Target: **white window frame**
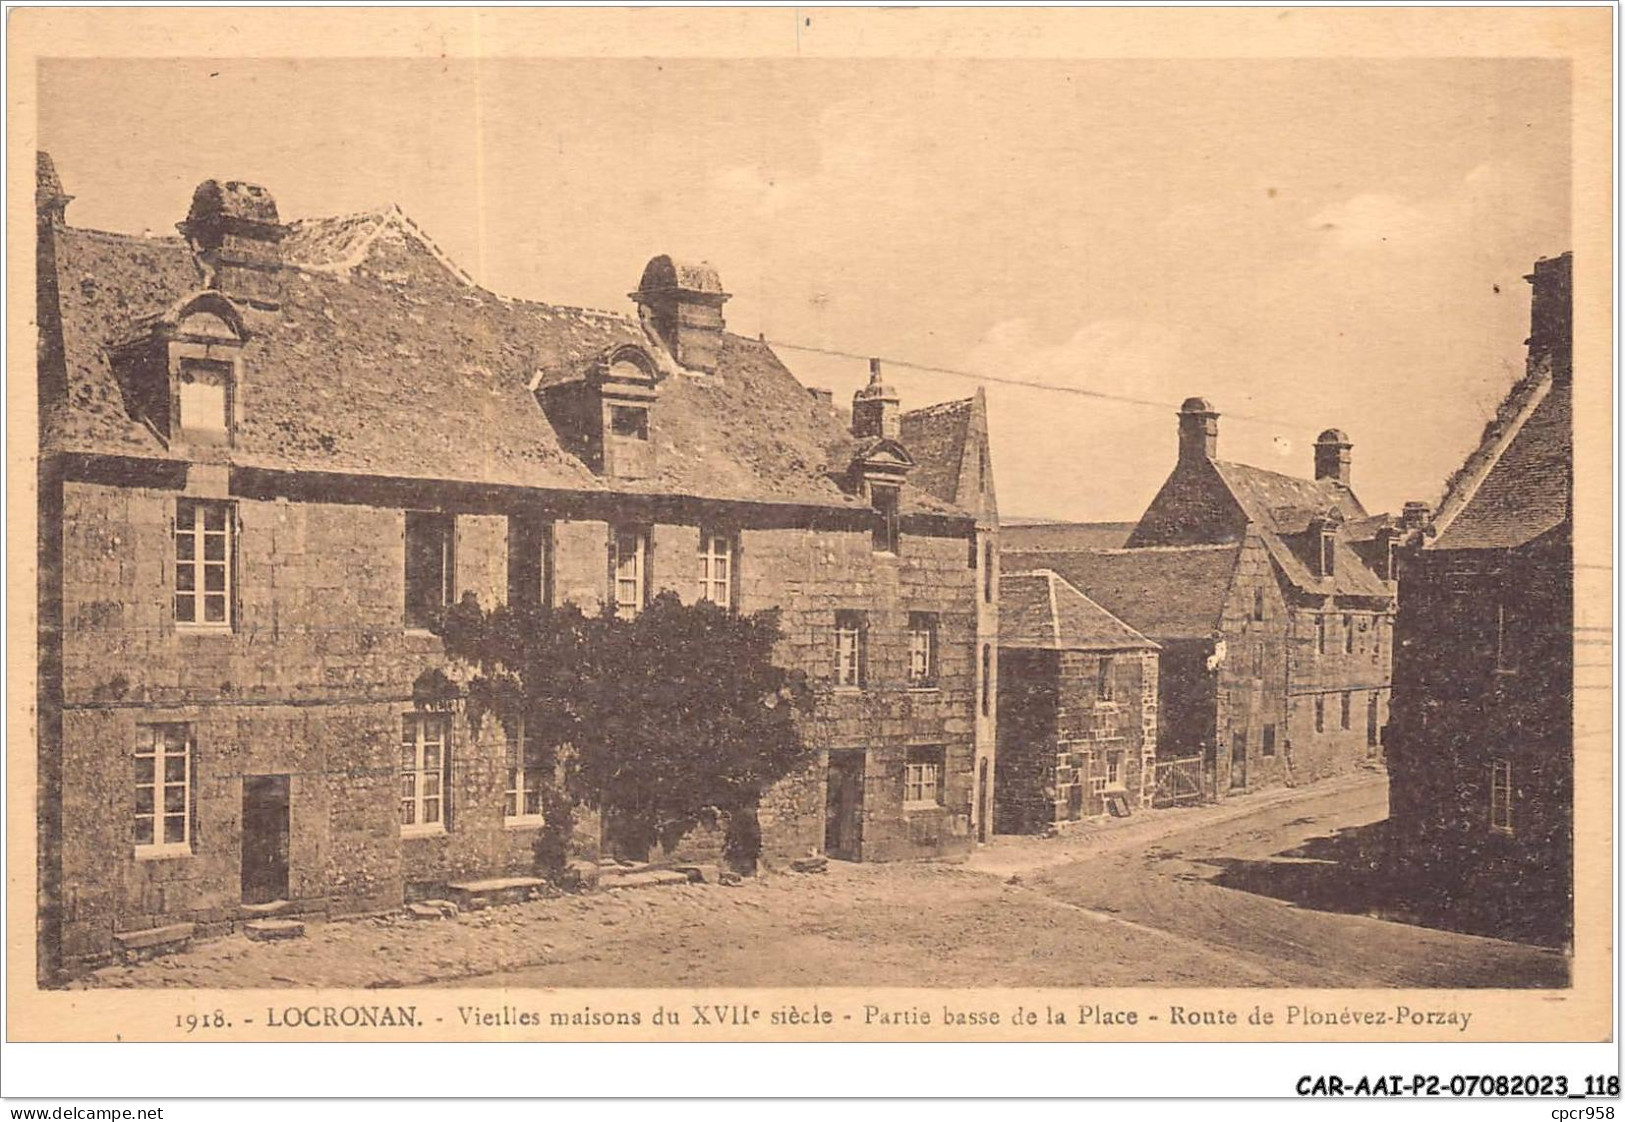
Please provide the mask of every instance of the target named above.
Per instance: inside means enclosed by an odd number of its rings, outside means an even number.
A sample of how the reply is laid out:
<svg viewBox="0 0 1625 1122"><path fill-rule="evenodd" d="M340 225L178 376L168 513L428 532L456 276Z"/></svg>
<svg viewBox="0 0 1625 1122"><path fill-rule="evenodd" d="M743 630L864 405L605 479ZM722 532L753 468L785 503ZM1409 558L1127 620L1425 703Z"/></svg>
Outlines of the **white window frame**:
<svg viewBox="0 0 1625 1122"><path fill-rule="evenodd" d="M192 855L195 787L194 771L195 737L193 726L187 723L171 722L138 725L134 757L136 769L135 797L132 821L135 855L138 860L188 856ZM182 761L180 780L169 780L166 763L177 758ZM180 838L170 839L167 833L167 819L180 818ZM167 795L172 789L180 792L181 807L179 811L169 811ZM152 811L140 811L140 791L150 789ZM150 841L140 841L139 822L150 821ZM172 737L179 737L178 750Z"/></svg>
<svg viewBox="0 0 1625 1122"><path fill-rule="evenodd" d="M906 760L904 772L904 810L939 808L942 804L942 785L944 766L943 760L945 753L940 749L932 749L936 758L929 760Z"/></svg>
<svg viewBox="0 0 1625 1122"><path fill-rule="evenodd" d="M1123 750L1109 750L1105 752L1106 762L1106 778L1105 785L1107 789L1124 789L1124 777L1126 757Z"/></svg>
<svg viewBox="0 0 1625 1122"><path fill-rule="evenodd" d="M184 498L177 500L174 527L174 566L173 609L177 627L184 630L225 632L233 629L235 586L236 511L233 502ZM212 598L218 598L223 618L216 620L206 619ZM219 514L221 523L218 529L208 528L210 514ZM182 618L184 605L190 605L191 620ZM217 577L218 588L208 588L211 577ZM217 552L219 557L210 557L210 552Z"/></svg>
<svg viewBox="0 0 1625 1122"><path fill-rule="evenodd" d="M539 826L545 824L545 814L541 802L542 792L546 783L545 767L527 762L530 744L522 717L509 728L504 729L507 774L504 807L504 824L511 827ZM526 810L527 804L534 797L537 809L533 811Z"/></svg>
<svg viewBox="0 0 1625 1122"><path fill-rule="evenodd" d="M618 526L612 530L613 563L611 593L617 617L623 619L634 619L646 604L646 584L648 541L648 531L646 527ZM629 592L629 597L623 597L623 588ZM633 544L630 551L625 548L628 543Z"/></svg>
<svg viewBox="0 0 1625 1122"><path fill-rule="evenodd" d="M1511 760L1503 757L1493 757L1490 762L1489 797L1489 828L1494 832L1509 835L1514 833L1513 816L1513 794Z"/></svg>
<svg viewBox="0 0 1625 1122"><path fill-rule="evenodd" d="M862 687L862 660L863 628L861 616L855 612L841 612L836 615L835 636L835 685L837 689L856 690Z"/></svg>
<svg viewBox="0 0 1625 1122"><path fill-rule="evenodd" d="M910 613L908 637L909 651L908 681L911 689L933 689L937 687L937 647L938 619L935 613Z"/></svg>
<svg viewBox="0 0 1625 1122"><path fill-rule="evenodd" d="M208 359L182 358L179 362L173 398L176 414L173 432L180 440L197 445L229 445L233 437L235 363Z"/></svg>
<svg viewBox="0 0 1625 1122"><path fill-rule="evenodd" d="M446 833L446 812L449 804L446 777L450 770L451 735L450 718L446 714L413 712L402 715L401 756L400 775L402 782L400 800L402 837ZM430 764L430 748L438 749L437 760ZM430 728L438 729L438 738L427 735ZM431 805L435 816L432 821L427 820Z"/></svg>
<svg viewBox="0 0 1625 1122"><path fill-rule="evenodd" d="M699 559L700 599L709 601L725 608L731 607L735 564L735 548L732 536L725 533L701 529Z"/></svg>

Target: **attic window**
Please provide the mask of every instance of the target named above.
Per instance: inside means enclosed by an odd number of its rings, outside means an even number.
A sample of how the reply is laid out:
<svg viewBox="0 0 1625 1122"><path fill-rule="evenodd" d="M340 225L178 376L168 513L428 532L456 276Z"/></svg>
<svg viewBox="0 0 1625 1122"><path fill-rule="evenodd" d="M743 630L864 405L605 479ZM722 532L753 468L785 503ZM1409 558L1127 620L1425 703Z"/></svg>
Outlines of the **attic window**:
<svg viewBox="0 0 1625 1122"><path fill-rule="evenodd" d="M880 517L874 528L873 551L894 554L899 552L900 537L899 488L894 486L874 485L871 490L871 502Z"/></svg>
<svg viewBox="0 0 1625 1122"><path fill-rule="evenodd" d="M613 436L644 441L648 441L648 412L646 408L619 405L611 406L611 432Z"/></svg>
<svg viewBox="0 0 1625 1122"><path fill-rule="evenodd" d="M176 415L176 431L185 441L202 444L229 444L232 436L232 363L194 359L181 359L175 399Z"/></svg>
<svg viewBox="0 0 1625 1122"><path fill-rule="evenodd" d="M1331 530L1323 529L1320 535L1320 572L1322 576L1333 576L1335 571L1335 535Z"/></svg>

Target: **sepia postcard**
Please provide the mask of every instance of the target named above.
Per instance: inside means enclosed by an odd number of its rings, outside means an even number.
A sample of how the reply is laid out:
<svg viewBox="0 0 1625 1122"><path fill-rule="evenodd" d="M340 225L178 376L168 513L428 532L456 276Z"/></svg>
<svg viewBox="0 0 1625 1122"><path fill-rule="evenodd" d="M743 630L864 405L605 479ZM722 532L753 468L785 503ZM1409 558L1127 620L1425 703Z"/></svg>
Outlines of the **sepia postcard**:
<svg viewBox="0 0 1625 1122"><path fill-rule="evenodd" d="M8 1035L23 1041L1605 1041L1613 1023L1611 11L1604 8L771 9L25 9L9 13ZM1555 1072L1528 1094L1599 1093Z"/></svg>

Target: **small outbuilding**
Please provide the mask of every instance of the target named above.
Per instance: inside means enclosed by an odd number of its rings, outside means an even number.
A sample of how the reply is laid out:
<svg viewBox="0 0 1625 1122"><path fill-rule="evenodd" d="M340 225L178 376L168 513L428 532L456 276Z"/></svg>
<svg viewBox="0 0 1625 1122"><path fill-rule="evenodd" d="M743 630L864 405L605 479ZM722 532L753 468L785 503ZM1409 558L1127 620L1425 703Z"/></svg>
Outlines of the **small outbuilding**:
<svg viewBox="0 0 1625 1122"><path fill-rule="evenodd" d="M999 832L1034 834L1109 813L1128 814L1152 804L1157 733L1159 648L1157 644L1085 596L1054 571L1044 570L1002 574L1000 640L1001 689L998 706L998 762L995 818Z"/></svg>

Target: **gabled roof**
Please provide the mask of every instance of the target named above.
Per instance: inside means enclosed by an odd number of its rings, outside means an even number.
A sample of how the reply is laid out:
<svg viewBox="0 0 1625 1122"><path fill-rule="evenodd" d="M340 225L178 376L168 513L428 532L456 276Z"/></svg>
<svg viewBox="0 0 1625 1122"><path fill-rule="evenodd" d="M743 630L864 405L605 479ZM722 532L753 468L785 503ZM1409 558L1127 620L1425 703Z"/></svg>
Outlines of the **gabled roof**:
<svg viewBox="0 0 1625 1122"><path fill-rule="evenodd" d="M1000 647L1091 651L1155 649L1157 645L1088 598L1052 570L1047 569L1028 572L1005 572L1000 574Z"/></svg>
<svg viewBox="0 0 1625 1122"><path fill-rule="evenodd" d="M971 398L946 402L902 413L900 420L901 440L917 464L909 477L912 484L943 502L990 516L997 514L990 460L985 456L986 418L985 392L979 387Z"/></svg>
<svg viewBox="0 0 1625 1122"><path fill-rule="evenodd" d="M1312 480L1227 461L1213 461L1213 466L1250 521L1255 525L1268 551L1290 583L1307 594L1389 598L1392 590L1350 544L1375 534L1375 523L1349 487L1331 479ZM1310 531L1311 523L1327 514L1342 522L1334 547L1333 576L1318 576L1314 566L1320 542Z"/></svg>
<svg viewBox="0 0 1625 1122"><path fill-rule="evenodd" d="M1208 638L1217 632L1242 545L1226 544L1103 550L1042 551L1006 550L1001 552L1006 569L1051 569L1091 600L1139 632L1155 640ZM1001 630L1004 609L1001 604Z"/></svg>
<svg viewBox="0 0 1625 1122"><path fill-rule="evenodd" d="M1119 549L1125 546L1136 525L1134 522L1054 523L1027 523L1013 524L1005 522L1000 525L1000 540L1004 549L1043 550L1104 549Z"/></svg>
<svg viewBox="0 0 1625 1122"><path fill-rule="evenodd" d="M1530 409L1521 410L1506 432L1495 434L1495 446L1476 478L1463 477L1461 487L1472 486L1471 492L1455 506L1450 519L1425 549L1434 550L1510 549L1526 544L1570 520L1572 499L1572 387L1568 378L1555 379L1549 374L1540 381L1541 394Z"/></svg>
<svg viewBox="0 0 1625 1122"><path fill-rule="evenodd" d="M281 302L274 310L249 308L233 464L269 468L864 509L866 504L839 485L858 445L831 409L811 396L765 343L725 334L715 375L681 372L632 316L504 298L476 286L397 208L291 223L282 241ZM131 413L108 351L142 320L172 308L206 283L191 248L179 239L135 237L57 226L41 233L52 241L62 324L65 400L43 403L43 450L169 458L162 440ZM626 344L654 352L662 375L650 422L653 474L637 481L598 477L560 440L533 394L536 387L581 377L598 359ZM904 486L903 510L962 516L969 512L917 486Z"/></svg>

